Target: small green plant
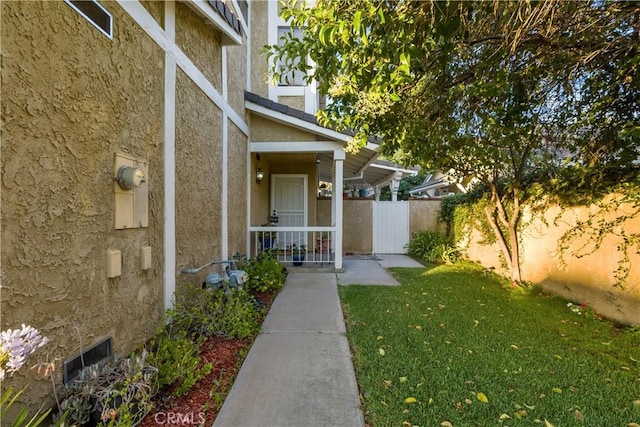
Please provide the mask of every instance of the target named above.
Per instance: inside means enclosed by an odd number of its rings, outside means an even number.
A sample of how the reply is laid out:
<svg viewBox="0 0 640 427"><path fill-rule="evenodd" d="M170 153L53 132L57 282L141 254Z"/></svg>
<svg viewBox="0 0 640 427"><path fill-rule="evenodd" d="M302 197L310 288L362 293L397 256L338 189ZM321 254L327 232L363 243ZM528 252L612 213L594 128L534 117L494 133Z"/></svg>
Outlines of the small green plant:
<svg viewBox="0 0 640 427"><path fill-rule="evenodd" d="M238 289L231 289L227 292L205 290L191 286L187 286L177 294L177 302L175 307L167 312L167 316L171 319L168 329L170 335L174 336L184 330L190 338L195 339L202 337L222 336L232 338L246 338L258 332L261 326L257 320L260 314L254 299L247 291Z"/></svg>
<svg viewBox="0 0 640 427"><path fill-rule="evenodd" d="M433 248L429 254L426 259L431 262L435 263L454 264L458 259L459 253L458 249L448 244L444 243L440 243Z"/></svg>
<svg viewBox="0 0 640 427"><path fill-rule="evenodd" d="M414 258L434 263L441 263L450 264L456 262L459 256L459 250L453 244L450 238L444 234L439 232L427 230L423 230L413 235L407 246L408 254Z"/></svg>
<svg viewBox="0 0 640 427"><path fill-rule="evenodd" d="M35 427L41 425L49 414L50 410L43 413L39 411L29 419L28 416L27 408L23 406L17 414L11 424L12 427ZM9 387L3 391L0 397L0 419L4 420L10 410L24 391L23 389L17 392L13 387Z"/></svg>
<svg viewBox="0 0 640 427"><path fill-rule="evenodd" d="M152 399L158 390L158 370L147 362L148 353L144 351L139 355L132 355L127 358L105 361L88 366L81 371L76 379L66 387L66 396L60 406L60 413L66 413L68 422L72 425L80 425L90 422L100 425L133 425L140 422L153 406Z"/></svg>
<svg viewBox="0 0 640 427"><path fill-rule="evenodd" d="M186 331L180 331L175 333L171 336L163 330L156 339L152 340L151 345L152 349L148 359L149 363L158 368L158 381L160 387L169 386L179 381L179 385L171 394L177 396L183 395L187 391L198 381L211 372L213 364L209 363L200 366L199 348L199 344L188 337Z"/></svg>
<svg viewBox="0 0 640 427"><path fill-rule="evenodd" d="M246 285L246 289L264 292L276 292L283 288L286 277L283 268L274 255L268 252L263 252L255 259L249 261L245 267L245 270L250 277Z"/></svg>

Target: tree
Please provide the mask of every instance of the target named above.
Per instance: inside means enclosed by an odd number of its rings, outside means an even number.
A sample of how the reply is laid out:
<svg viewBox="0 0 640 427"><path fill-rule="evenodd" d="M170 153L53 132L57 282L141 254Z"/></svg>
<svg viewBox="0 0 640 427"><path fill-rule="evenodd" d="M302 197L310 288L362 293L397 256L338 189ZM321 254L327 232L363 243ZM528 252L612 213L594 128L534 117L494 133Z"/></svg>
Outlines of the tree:
<svg viewBox="0 0 640 427"><path fill-rule="evenodd" d="M634 163L640 156L640 106L639 3L600 0L588 2L542 1L503 2L318 0L314 8L306 8L291 0L281 13L295 27L304 27L302 39L290 39L282 46L267 46L268 53L282 59L307 57L317 66L313 69L303 61L288 61L289 66L306 72L308 81L319 81L319 91L332 97L327 109L318 115L322 123L341 129L350 128L356 132L355 144L364 142L369 135L383 136L382 151L389 156L402 151L406 163L418 163L428 169L452 170L460 177L474 175L489 188L486 216L515 282L521 281L518 232L523 203L542 189L551 195L566 192L591 194L609 189L610 182L631 181L638 173ZM284 70L272 69L275 79Z"/></svg>

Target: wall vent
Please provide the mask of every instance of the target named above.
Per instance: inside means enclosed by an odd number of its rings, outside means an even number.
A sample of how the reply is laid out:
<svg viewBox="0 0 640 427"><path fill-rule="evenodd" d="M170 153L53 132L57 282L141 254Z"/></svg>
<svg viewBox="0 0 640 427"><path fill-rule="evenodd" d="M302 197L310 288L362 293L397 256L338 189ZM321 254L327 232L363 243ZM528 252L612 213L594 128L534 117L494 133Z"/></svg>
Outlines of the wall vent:
<svg viewBox="0 0 640 427"><path fill-rule="evenodd" d="M73 8L93 25L110 39L112 39L113 31L113 19L111 14L101 5L95 0L65 0L65 2Z"/></svg>
<svg viewBox="0 0 640 427"><path fill-rule="evenodd" d="M81 370L85 367L112 358L112 337L108 337L93 345L87 349L63 362L63 381L65 385L71 383L78 375Z"/></svg>

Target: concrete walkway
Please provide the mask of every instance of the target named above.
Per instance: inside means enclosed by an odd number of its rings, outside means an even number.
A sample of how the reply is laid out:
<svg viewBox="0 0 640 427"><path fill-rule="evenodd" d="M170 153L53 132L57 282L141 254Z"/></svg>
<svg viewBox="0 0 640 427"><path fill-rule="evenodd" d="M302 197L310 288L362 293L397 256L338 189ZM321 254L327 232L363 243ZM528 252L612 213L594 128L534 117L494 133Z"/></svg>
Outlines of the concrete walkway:
<svg viewBox="0 0 640 427"><path fill-rule="evenodd" d="M380 259L345 259L345 273L290 273L285 286L274 302L263 326L263 330L254 343L214 424L219 427L278 427L283 426L364 427L364 418L360 407L359 394L337 291L337 284L362 284L397 285L396 280L383 268L384 256ZM387 258L387 264L404 264L414 260L401 256L395 260Z"/></svg>

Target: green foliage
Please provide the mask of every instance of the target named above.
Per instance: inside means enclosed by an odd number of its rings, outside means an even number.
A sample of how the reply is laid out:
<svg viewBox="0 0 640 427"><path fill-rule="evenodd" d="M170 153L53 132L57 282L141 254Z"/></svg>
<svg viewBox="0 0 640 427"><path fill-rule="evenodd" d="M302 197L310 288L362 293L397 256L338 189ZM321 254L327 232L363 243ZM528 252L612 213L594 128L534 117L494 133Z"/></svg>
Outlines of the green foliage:
<svg viewBox="0 0 640 427"><path fill-rule="evenodd" d="M160 387L169 386L179 381L179 385L172 393L173 396L179 396L185 393L198 381L210 373L212 369L212 363L206 363L200 367L199 345L187 336L186 331L181 330L170 335L165 332L161 332L158 337L151 341L151 351L148 358L149 363L158 368L158 379Z"/></svg>
<svg viewBox="0 0 640 427"><path fill-rule="evenodd" d="M43 412L39 411L29 418L27 407L22 407L17 413L10 425L12 427L35 427L41 425L48 416L51 411L49 410ZM24 390L16 392L14 388L10 386L3 391L0 397L0 420L6 420L9 412L24 391Z"/></svg>
<svg viewBox="0 0 640 427"><path fill-rule="evenodd" d="M410 190L418 185L423 184L425 177L424 171L414 176L410 176L402 178L398 187L397 200L407 201L410 196ZM388 186L386 186L381 189L380 198L381 201L390 201L392 197L391 196L391 192Z"/></svg>
<svg viewBox="0 0 640 427"><path fill-rule="evenodd" d="M560 237L557 247L560 263L564 267L568 256L580 258L593 254L600 249L605 239L618 241L616 249L619 256L612 273L615 279L614 287L624 289L628 284L637 285L633 281L629 282L632 264L631 256L640 254L640 232L626 225L640 217L640 183L624 184L612 189L615 193L592 201L585 219L576 219L575 224ZM571 208L564 205L559 216ZM573 243L577 241L582 243L578 245Z"/></svg>
<svg viewBox="0 0 640 427"><path fill-rule="evenodd" d="M573 426L622 426L639 419L638 380L640 369L637 356L640 340L637 328L623 328L608 321L573 312L565 300L535 288L512 288L510 282L492 274L486 274L481 266L460 262L450 266L440 266L430 269L397 268L391 270L402 286L394 288L351 286L339 288L360 392L367 424L379 426L400 425L441 426L447 420L452 426L538 425Z"/></svg>
<svg viewBox="0 0 640 427"><path fill-rule="evenodd" d="M260 328L258 320L260 313L253 298L246 290L231 289L227 292L206 290L188 285L176 293L176 306L172 309L168 310L167 315L171 320L169 326L169 334L173 336L181 334L184 330L191 338L218 336L233 338L246 338L258 332Z"/></svg>
<svg viewBox="0 0 640 427"><path fill-rule="evenodd" d="M127 358L104 361L85 367L71 384L67 385L65 391L65 397L60 406L60 413L64 413L71 425L81 425L91 421L96 422L100 425L133 425L140 422L153 406L152 399L158 390L157 369L149 364L147 360L147 352L138 355L134 354Z"/></svg>
<svg viewBox="0 0 640 427"><path fill-rule="evenodd" d="M423 230L413 235L407 246L408 254L414 258L434 263L444 263L449 264L454 262L458 259L459 251L454 245L451 239L442 233L428 230Z"/></svg>
<svg viewBox="0 0 640 427"><path fill-rule="evenodd" d="M443 2L439 1L403 2L383 2L352 0L318 0L313 8L298 7L297 1L291 0L281 13L294 27L304 28L302 39L289 38L285 44L265 47L268 53L278 58L309 58L318 66L312 70L302 60L271 69L276 79L294 67L306 72L308 80L318 81L320 94L329 94L332 101L318 117L321 123L340 129L354 129L356 144L364 145L371 134L382 138L382 153L391 156L401 153L406 163L423 165L427 169L449 171L458 178L474 176L489 188L487 228L499 244L515 281L520 279L517 237L521 203L534 194L544 192L579 200L583 194L593 194L616 182L634 182L638 173L634 163L640 155L639 125L640 93L636 31L639 2L515 2L493 1Z"/></svg>
<svg viewBox="0 0 640 427"><path fill-rule="evenodd" d="M283 288L286 279L286 275L281 264L277 260L275 255L269 251L263 251L256 259L250 260L244 268L249 276L248 283L244 286L249 290L253 290L263 292L276 292Z"/></svg>

